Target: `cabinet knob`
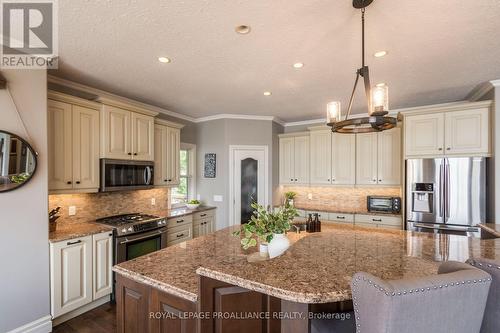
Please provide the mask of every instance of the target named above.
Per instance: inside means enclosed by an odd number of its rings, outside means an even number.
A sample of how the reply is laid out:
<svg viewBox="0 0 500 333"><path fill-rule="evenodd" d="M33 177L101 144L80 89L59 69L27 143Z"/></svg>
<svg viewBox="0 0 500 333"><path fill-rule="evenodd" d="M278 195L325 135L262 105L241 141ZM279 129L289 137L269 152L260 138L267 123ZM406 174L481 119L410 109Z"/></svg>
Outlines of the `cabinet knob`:
<svg viewBox="0 0 500 333"><path fill-rule="evenodd" d="M297 180L299 179L295 179L295 182L299 181Z"/></svg>
<svg viewBox="0 0 500 333"><path fill-rule="evenodd" d="M332 182L335 182L337 180L333 179L332 178Z"/></svg>
<svg viewBox="0 0 500 333"><path fill-rule="evenodd" d="M81 182L80 181L76 181L76 184L80 184Z"/></svg>
<svg viewBox="0 0 500 333"><path fill-rule="evenodd" d="M440 151L442 151L444 149L440 147L440 148L437 149Z"/></svg>
<svg viewBox="0 0 500 333"><path fill-rule="evenodd" d="M133 154L129 152L128 155L132 155Z"/></svg>
<svg viewBox="0 0 500 333"><path fill-rule="evenodd" d="M291 179L289 180L293 182L293 179Z"/></svg>
<svg viewBox="0 0 500 333"><path fill-rule="evenodd" d="M168 182L168 179L164 179L164 182Z"/></svg>
<svg viewBox="0 0 500 333"><path fill-rule="evenodd" d="M68 186L69 184L73 184L72 183L71 181L67 181Z"/></svg>
<svg viewBox="0 0 500 333"><path fill-rule="evenodd" d="M446 150L449 151L452 149L449 147L447 147Z"/></svg>
<svg viewBox="0 0 500 333"><path fill-rule="evenodd" d="M327 179L328 182L330 182L330 179Z"/></svg>
<svg viewBox="0 0 500 333"><path fill-rule="evenodd" d="M135 156L139 154L135 153L134 153Z"/></svg>
<svg viewBox="0 0 500 333"><path fill-rule="evenodd" d="M377 180L380 182L382 182L382 179Z"/></svg>
<svg viewBox="0 0 500 333"><path fill-rule="evenodd" d="M378 180L374 179L371 181L375 182Z"/></svg>

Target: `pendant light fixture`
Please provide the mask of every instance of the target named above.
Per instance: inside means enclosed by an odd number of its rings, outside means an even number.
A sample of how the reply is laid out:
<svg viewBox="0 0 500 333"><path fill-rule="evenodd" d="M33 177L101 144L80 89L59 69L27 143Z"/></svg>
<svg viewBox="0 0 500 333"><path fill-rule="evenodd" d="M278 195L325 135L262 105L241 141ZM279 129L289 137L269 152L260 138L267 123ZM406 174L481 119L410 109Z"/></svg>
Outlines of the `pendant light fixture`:
<svg viewBox="0 0 500 333"><path fill-rule="evenodd" d="M369 69L365 62L365 10L374 0L353 0L353 7L361 10L362 26L362 66L356 72L356 77L353 90L349 100L348 109L344 119L342 120L341 103L337 101L331 102L327 104L327 125L332 127L332 132L345 133L358 133L377 132L393 128L397 125L397 118L387 116L388 112L388 86L384 84L380 84L372 88L370 82L369 73ZM367 117L349 119L351 112L355 93L360 77L364 79L364 84L368 113Z"/></svg>

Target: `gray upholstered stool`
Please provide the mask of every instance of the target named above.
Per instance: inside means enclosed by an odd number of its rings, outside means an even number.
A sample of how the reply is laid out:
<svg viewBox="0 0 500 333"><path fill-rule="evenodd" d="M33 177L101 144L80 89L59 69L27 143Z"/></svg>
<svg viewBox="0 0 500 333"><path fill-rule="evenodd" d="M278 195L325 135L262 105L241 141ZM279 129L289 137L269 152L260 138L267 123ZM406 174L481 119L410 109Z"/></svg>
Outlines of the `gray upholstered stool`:
<svg viewBox="0 0 500 333"><path fill-rule="evenodd" d="M356 320L357 332L368 333L405 333L422 332L445 333L468 333L479 332L481 325L492 278L489 274L464 263L452 262L442 264L437 275L420 278L397 280L383 280L367 273L356 273L351 282Z"/></svg>
<svg viewBox="0 0 500 333"><path fill-rule="evenodd" d="M470 259L466 262L477 268L481 269L490 274L492 278L492 282L489 293L481 330L481 333L496 333L500 332L500 261L496 261L487 259Z"/></svg>

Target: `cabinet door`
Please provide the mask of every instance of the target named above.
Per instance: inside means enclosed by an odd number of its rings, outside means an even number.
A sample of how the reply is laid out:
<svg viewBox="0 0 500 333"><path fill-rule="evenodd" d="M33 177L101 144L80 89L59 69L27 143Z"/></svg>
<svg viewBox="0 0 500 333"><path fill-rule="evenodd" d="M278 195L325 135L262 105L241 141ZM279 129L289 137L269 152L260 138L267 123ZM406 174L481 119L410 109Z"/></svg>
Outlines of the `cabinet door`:
<svg viewBox="0 0 500 333"><path fill-rule="evenodd" d="M204 235L204 226L202 223L204 222L197 221L193 223L193 238L195 238Z"/></svg>
<svg viewBox="0 0 500 333"><path fill-rule="evenodd" d="M332 165L331 178L332 184L343 185L354 185L356 181L356 135L334 133L332 136Z"/></svg>
<svg viewBox="0 0 500 333"><path fill-rule="evenodd" d="M51 289L51 310L54 318L66 313L74 310L92 301L92 240L91 236L50 244L50 251Z"/></svg>
<svg viewBox="0 0 500 333"><path fill-rule="evenodd" d="M49 190L73 189L72 162L72 105L58 101L48 100L48 148Z"/></svg>
<svg viewBox="0 0 500 333"><path fill-rule="evenodd" d="M418 115L405 117L405 154L409 157L414 156L437 155L443 154L444 138L444 113L437 113L439 114Z"/></svg>
<svg viewBox="0 0 500 333"><path fill-rule="evenodd" d="M131 112L132 132L132 159L137 160L150 161L154 161L154 117L149 116L133 112Z"/></svg>
<svg viewBox="0 0 500 333"><path fill-rule="evenodd" d="M119 159L131 159L132 152L131 145L131 112L126 110L106 105L104 105L101 115L101 157Z"/></svg>
<svg viewBox="0 0 500 333"><path fill-rule="evenodd" d="M154 183L156 186L160 185L168 185L167 164L169 162L167 158L167 149L168 151L167 142L167 127L160 125L155 125L155 132L154 130L155 142L154 147L155 151L154 155L155 159L154 179Z"/></svg>
<svg viewBox="0 0 500 333"><path fill-rule="evenodd" d="M309 136L302 136L300 137L295 137L294 144L294 182L297 184L309 184L309 167L310 163L309 148Z"/></svg>
<svg viewBox="0 0 500 333"><path fill-rule="evenodd" d="M378 159L377 144L377 133L356 134L356 184L363 185L373 185L377 184L377 163Z"/></svg>
<svg viewBox="0 0 500 333"><path fill-rule="evenodd" d="M332 134L330 130L325 131L312 131L310 135L311 162L310 165L310 180L311 184L331 184L332 158Z"/></svg>
<svg viewBox="0 0 500 333"><path fill-rule="evenodd" d="M180 182L180 130L176 128L167 127L167 158L166 163L167 167L166 170L168 185L178 185Z"/></svg>
<svg viewBox="0 0 500 333"><path fill-rule="evenodd" d="M72 117L73 119L72 153L73 159L73 188L78 189L99 189L99 111L74 105Z"/></svg>
<svg viewBox="0 0 500 333"><path fill-rule="evenodd" d="M113 280L112 273L113 251L112 233L108 232L93 235L93 301L109 294L111 294L112 290Z"/></svg>
<svg viewBox="0 0 500 333"><path fill-rule="evenodd" d="M378 185L400 185L401 181L401 131L398 127L393 129L378 133Z"/></svg>
<svg viewBox="0 0 500 333"><path fill-rule="evenodd" d="M294 137L288 137L286 138L280 138L279 143L279 170L280 184L294 184L294 159L295 161Z"/></svg>
<svg viewBox="0 0 500 333"><path fill-rule="evenodd" d="M490 153L489 134L489 108L459 111L445 114L445 144L446 154L486 154Z"/></svg>

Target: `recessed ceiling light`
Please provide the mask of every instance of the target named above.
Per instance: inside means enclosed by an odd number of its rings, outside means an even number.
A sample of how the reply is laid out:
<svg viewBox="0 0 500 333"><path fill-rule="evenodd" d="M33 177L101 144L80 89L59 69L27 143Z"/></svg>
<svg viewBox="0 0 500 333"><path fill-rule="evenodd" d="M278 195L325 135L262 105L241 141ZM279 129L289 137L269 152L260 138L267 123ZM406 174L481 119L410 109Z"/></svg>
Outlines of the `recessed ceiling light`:
<svg viewBox="0 0 500 333"><path fill-rule="evenodd" d="M294 63L293 66L294 68L299 69L303 67L304 65L303 63L299 62L298 63Z"/></svg>
<svg viewBox="0 0 500 333"><path fill-rule="evenodd" d="M265 96L270 96L273 94L269 91L267 91L262 94Z"/></svg>
<svg viewBox="0 0 500 333"><path fill-rule="evenodd" d="M164 63L170 63L171 61L169 58L165 57L159 57L158 60L159 62Z"/></svg>
<svg viewBox="0 0 500 333"><path fill-rule="evenodd" d="M240 34L247 34L251 31L251 27L247 25L240 25L235 28L235 31Z"/></svg>
<svg viewBox="0 0 500 333"><path fill-rule="evenodd" d="M379 51L375 53L374 52L374 56L378 58L383 57L386 55L387 55L388 52L386 51Z"/></svg>

